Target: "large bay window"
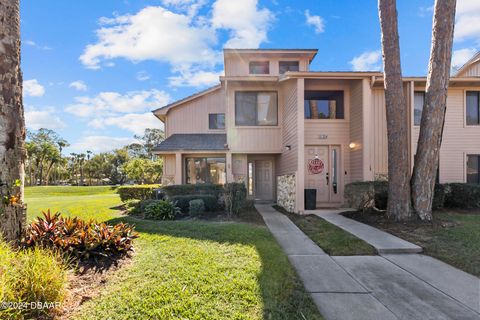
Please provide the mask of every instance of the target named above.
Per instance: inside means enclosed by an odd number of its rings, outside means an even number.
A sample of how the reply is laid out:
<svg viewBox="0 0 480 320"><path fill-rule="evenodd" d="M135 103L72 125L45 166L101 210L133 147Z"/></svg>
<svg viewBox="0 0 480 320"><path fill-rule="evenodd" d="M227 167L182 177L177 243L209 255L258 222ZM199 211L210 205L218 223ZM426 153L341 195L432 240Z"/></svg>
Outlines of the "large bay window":
<svg viewBox="0 0 480 320"><path fill-rule="evenodd" d="M219 157L189 157L185 159L186 170L186 184L201 184L205 183L220 184L226 184L226 171L225 158Z"/></svg>
<svg viewBox="0 0 480 320"><path fill-rule="evenodd" d="M235 124L238 126L276 126L278 123L278 105L277 92L269 92L237 91L235 94Z"/></svg>

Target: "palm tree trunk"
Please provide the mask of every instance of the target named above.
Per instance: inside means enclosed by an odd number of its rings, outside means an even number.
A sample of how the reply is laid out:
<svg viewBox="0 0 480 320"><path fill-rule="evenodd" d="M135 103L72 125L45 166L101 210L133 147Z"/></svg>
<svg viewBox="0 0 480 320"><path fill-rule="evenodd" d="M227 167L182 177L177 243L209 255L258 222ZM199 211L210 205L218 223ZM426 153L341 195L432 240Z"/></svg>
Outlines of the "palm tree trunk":
<svg viewBox="0 0 480 320"><path fill-rule="evenodd" d="M389 177L387 216L391 219L399 221L407 220L412 217L411 202L410 173L408 150L409 143L408 138L408 116L407 105L405 97L401 70L398 28L396 4L396 0L379 0L379 10L382 38L382 47L384 71L384 81L387 121L388 159L388 179Z"/></svg>
<svg viewBox="0 0 480 320"><path fill-rule="evenodd" d="M432 36L432 43L427 80L427 85L416 154L412 179L412 196L414 208L421 220L432 221L432 206L436 177L439 161L439 155L442 139L446 108L447 93L450 73L455 17L456 0L436 0L435 5Z"/></svg>
<svg viewBox="0 0 480 320"><path fill-rule="evenodd" d="M26 156L26 151L24 143L25 137L25 131L24 112L22 98L22 76L20 66L20 16L18 0L0 0L0 129L0 193L4 196L12 193L19 196L19 204L0 202L0 232L7 241L16 241L20 239L25 225L25 206L23 205L24 167ZM21 182L20 187L14 187L16 179Z"/></svg>

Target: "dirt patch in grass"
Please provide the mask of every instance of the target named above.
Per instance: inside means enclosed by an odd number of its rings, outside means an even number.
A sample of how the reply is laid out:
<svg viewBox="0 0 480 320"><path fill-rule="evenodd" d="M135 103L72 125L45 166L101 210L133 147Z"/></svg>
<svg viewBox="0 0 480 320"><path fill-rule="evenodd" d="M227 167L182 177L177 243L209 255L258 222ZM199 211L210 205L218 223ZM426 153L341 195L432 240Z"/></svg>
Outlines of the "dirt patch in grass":
<svg viewBox="0 0 480 320"><path fill-rule="evenodd" d="M133 252L128 255L119 259L104 259L96 263L91 262L81 263L70 271L68 277L68 281L67 296L60 309L55 316L55 319L65 320L70 319L72 314L84 303L99 296L101 291L105 285L108 277L121 269L129 267L132 263Z"/></svg>
<svg viewBox="0 0 480 320"><path fill-rule="evenodd" d="M423 222L419 220L404 222L394 222L387 220L383 213L371 212L349 212L342 214L347 217L383 230L420 246L424 249L424 253L444 261L473 275L480 276L480 210L451 210L443 209L434 212L434 218L433 222Z"/></svg>
<svg viewBox="0 0 480 320"><path fill-rule="evenodd" d="M364 241L334 225L315 215L301 215L289 213L281 207L277 206L274 206L275 209L289 217L305 234L329 255L338 256L365 255L376 255L376 249Z"/></svg>

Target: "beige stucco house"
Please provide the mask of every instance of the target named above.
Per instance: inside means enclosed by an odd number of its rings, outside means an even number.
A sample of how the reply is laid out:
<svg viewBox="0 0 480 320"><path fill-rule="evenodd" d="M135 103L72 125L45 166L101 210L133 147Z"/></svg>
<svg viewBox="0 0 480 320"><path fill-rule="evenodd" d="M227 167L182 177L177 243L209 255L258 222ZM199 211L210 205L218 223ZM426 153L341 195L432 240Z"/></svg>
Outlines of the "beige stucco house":
<svg viewBox="0 0 480 320"><path fill-rule="evenodd" d="M156 148L156 153L164 158L163 184L245 182L250 198L276 202L292 211L304 212L304 189L316 189L316 207L336 207L342 204L345 184L355 181L369 181L387 175L387 142L383 74L379 72L319 72L310 70L310 64L318 51L309 49L224 49L225 74L218 85L153 111L156 116L165 124L166 140ZM451 78L448 94L446 121L440 159L439 182L480 182L480 55L477 54ZM404 77L404 85L410 111L410 148L405 150L413 161L415 151L426 83L426 77Z"/></svg>

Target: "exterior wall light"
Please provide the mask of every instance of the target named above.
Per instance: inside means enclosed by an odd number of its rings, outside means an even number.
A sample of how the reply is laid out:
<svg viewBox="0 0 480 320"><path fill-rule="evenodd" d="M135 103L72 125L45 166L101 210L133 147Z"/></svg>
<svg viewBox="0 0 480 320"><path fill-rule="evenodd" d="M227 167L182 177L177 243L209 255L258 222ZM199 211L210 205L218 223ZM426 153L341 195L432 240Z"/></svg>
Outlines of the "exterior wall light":
<svg viewBox="0 0 480 320"><path fill-rule="evenodd" d="M291 146L290 145L286 145L285 148L286 151L290 151L291 150Z"/></svg>
<svg viewBox="0 0 480 320"><path fill-rule="evenodd" d="M350 149L354 149L356 146L356 144L352 142L349 144L349 147Z"/></svg>

